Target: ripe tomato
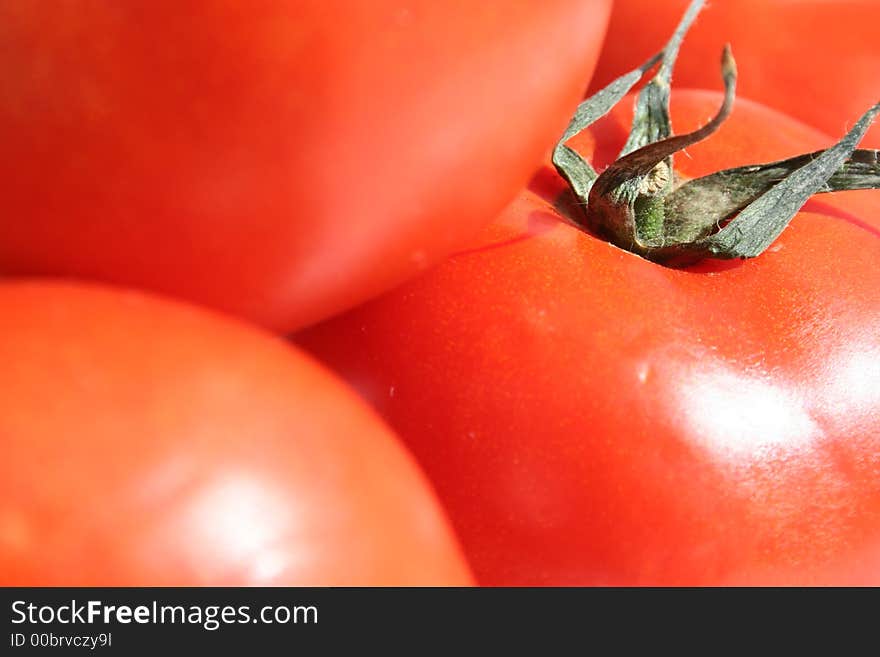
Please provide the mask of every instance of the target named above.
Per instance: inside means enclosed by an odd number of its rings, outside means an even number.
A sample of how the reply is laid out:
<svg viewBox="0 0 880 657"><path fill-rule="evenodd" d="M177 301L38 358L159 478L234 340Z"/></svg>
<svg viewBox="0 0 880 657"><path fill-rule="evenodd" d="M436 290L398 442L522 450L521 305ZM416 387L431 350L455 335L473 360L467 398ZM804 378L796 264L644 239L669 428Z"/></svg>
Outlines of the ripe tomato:
<svg viewBox="0 0 880 657"><path fill-rule="evenodd" d="M674 78L676 87L714 88L720 85L715 64L716 56L725 42L731 42L740 73L738 95L764 103L809 123L835 137L842 136L867 107L877 102L880 48L875 31L866 26L880 24L880 2L872 0L714 0L702 13L682 46ZM607 37L591 88L599 89L625 71L633 68L649 57L671 32L690 0L615 0ZM863 147L880 148L880 125L875 125L862 143Z"/></svg>
<svg viewBox="0 0 880 657"><path fill-rule="evenodd" d="M428 274L379 299L302 333L297 340L355 385L403 437L437 487L481 584L562 585L880 584L880 203L877 191L820 196L797 217L770 250L752 261L703 262L686 271L666 268L619 249L573 226L560 212L572 206L554 202L564 185L549 165L474 245ZM676 158L684 175L694 176L750 162L771 161L832 145L830 139L790 118L741 99L732 116L715 136ZM601 167L620 151L631 118L631 103L627 102L571 143ZM721 105L718 93L673 92L672 117L680 132L696 128Z"/></svg>
<svg viewBox="0 0 880 657"><path fill-rule="evenodd" d="M91 2L0 2L0 42L4 72L0 102L3 206L0 215L0 272L76 275L156 289L247 317L279 331L310 323L381 292L456 249L517 194L561 131L590 78L610 11L610 0L491 1L291 0L270 3L95 0Z"/></svg>
<svg viewBox="0 0 880 657"><path fill-rule="evenodd" d="M468 584L470 577L446 523L421 475L388 430L331 375L276 339L201 311L137 294L48 283L0 283L0 446L0 585L351 585Z"/></svg>

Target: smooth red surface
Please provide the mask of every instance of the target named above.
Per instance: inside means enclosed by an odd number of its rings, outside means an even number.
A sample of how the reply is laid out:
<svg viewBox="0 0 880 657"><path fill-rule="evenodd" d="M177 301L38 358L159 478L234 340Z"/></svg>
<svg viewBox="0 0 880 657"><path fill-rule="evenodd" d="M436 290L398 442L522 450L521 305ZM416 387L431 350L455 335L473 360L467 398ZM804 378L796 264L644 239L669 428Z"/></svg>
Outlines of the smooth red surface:
<svg viewBox="0 0 880 657"><path fill-rule="evenodd" d="M313 322L382 292L448 254L499 213L525 183L561 131L589 82L610 12L610 0L512 0L436 2L432 0L284 0L272 3L149 1L64 2L0 2L0 43L4 72L0 100L3 200L0 216L0 273L71 274L160 290L249 318L276 330L287 330Z"/></svg>
<svg viewBox="0 0 880 657"><path fill-rule="evenodd" d="M564 184L549 167L472 246L419 279L356 310L304 332L297 340L359 389L402 436L436 486L482 585L585 585L880 584L880 254L880 191L819 197L762 257L745 262L705 263L688 271L664 269L570 226L551 203ZM741 100L728 123L711 139L676 159L689 176L743 163L777 159L830 145L830 139L790 118ZM578 145L602 166L623 144L631 103L627 101ZM709 119L721 99L711 91L673 94L672 117L680 133Z"/></svg>
<svg viewBox="0 0 880 657"><path fill-rule="evenodd" d="M738 93L800 119L836 137L841 137L869 107L880 100L880 46L873 26L880 24L880 3L875 0L709 0L684 41L675 69L673 87L722 88L718 62L723 44L730 43L739 68ZM594 91L646 60L667 41L691 0L615 0L608 33L591 87ZM864 147L880 148L880 126L875 126L865 138Z"/></svg>
<svg viewBox="0 0 880 657"><path fill-rule="evenodd" d="M392 434L332 376L283 342L212 314L134 293L51 283L7 282L0 284L0 452L0 584L33 586L302 585L468 585L471 579L456 542L423 477Z"/></svg>

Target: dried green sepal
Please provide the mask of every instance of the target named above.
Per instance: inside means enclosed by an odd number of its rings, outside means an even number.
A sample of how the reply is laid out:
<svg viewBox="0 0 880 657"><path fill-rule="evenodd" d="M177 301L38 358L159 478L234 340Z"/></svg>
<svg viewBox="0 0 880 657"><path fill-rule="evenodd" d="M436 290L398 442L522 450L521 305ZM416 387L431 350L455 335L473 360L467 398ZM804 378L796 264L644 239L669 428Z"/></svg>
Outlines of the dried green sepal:
<svg viewBox="0 0 880 657"><path fill-rule="evenodd" d="M730 219L796 170L817 159L823 152L819 151L772 163L739 167L722 171L685 182L665 199L666 212L673 221L677 219L682 223L672 229L683 242L696 242L716 231L720 225L725 225ZM856 150L831 176L816 193L880 188L880 150Z"/></svg>
<svg viewBox="0 0 880 657"><path fill-rule="evenodd" d="M796 169L745 207L725 226L717 232L697 242L699 252L722 258L744 258L755 257L768 248L812 195L827 190L827 182L842 169L841 182L850 181L851 186L844 189L854 189L877 186L876 171L869 171L863 176L857 176L854 168L848 165L848 161L880 110L879 102L868 110L840 142L823 152L819 156Z"/></svg>
<svg viewBox="0 0 880 657"><path fill-rule="evenodd" d="M569 184L579 201L586 204L590 189L598 176L592 166L575 151L566 145L567 141L607 114L658 62L662 62L659 74L666 78L666 121L661 120L662 125L668 125L668 84L671 74L671 69L684 36L704 4L704 0L694 0L689 7L664 50L654 56L637 68L618 78L579 105L571 121L554 149L552 160L557 170ZM656 119L641 122L645 125L645 135L651 135L651 126L657 123ZM650 112L648 107L637 104L637 114ZM655 130L665 128L653 126Z"/></svg>

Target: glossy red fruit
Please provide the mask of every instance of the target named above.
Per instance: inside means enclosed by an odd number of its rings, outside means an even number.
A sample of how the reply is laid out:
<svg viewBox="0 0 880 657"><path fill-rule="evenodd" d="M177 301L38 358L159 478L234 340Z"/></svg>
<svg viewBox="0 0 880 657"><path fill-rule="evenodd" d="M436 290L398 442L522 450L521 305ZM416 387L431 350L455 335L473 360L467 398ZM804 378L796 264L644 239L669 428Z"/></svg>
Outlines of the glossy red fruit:
<svg viewBox="0 0 880 657"><path fill-rule="evenodd" d="M875 191L816 196L765 254L747 262L704 262L687 270L670 269L621 250L572 225L582 210L564 199L564 184L549 165L477 242L421 278L373 302L300 334L297 341L355 385L406 441L439 491L480 583L494 585L611 585L880 584L880 199ZM788 117L740 99L730 120L711 138L676 158L681 174L691 177L747 163L771 161L830 146L832 140ZM631 114L631 98L571 144L602 169L623 146ZM712 92L674 92L671 113L678 133L691 131L715 113L721 98Z"/></svg>
<svg viewBox="0 0 880 657"><path fill-rule="evenodd" d="M448 254L501 211L527 181L563 128L589 81L607 22L611 0L490 1L290 0L269 3L94 0L90 2L0 2L0 43L4 72L0 100L3 205L0 209L0 273L76 275L153 289L234 313L281 332L311 323L382 292Z"/></svg>
<svg viewBox="0 0 880 657"><path fill-rule="evenodd" d="M52 283L7 282L0 284L0 450L0 584L21 586L466 585L472 581L445 519L420 472L389 431L335 379L311 361L274 338L203 311L134 293Z"/></svg>

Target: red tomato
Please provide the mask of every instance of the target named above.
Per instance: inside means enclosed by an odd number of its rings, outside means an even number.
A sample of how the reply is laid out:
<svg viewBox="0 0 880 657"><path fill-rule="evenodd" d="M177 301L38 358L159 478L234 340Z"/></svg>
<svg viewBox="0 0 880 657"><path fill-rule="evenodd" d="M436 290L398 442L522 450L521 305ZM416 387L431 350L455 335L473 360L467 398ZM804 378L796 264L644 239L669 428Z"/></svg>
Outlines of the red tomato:
<svg viewBox="0 0 880 657"><path fill-rule="evenodd" d="M205 312L136 294L47 283L0 283L0 446L0 585L23 585L464 585L471 581L449 528L421 474L387 429L331 375L276 339Z"/></svg>
<svg viewBox="0 0 880 657"><path fill-rule="evenodd" d="M297 340L356 385L407 442L436 486L481 583L492 585L570 585L880 584L880 193L863 192L816 198L763 256L744 262L703 263L687 271L665 268L617 248L573 226L553 202L564 185L549 166L474 245L421 278L362 307L302 333ZM676 158L684 174L693 176L744 163L776 160L832 145L828 137L773 111L740 99L732 117L715 136ZM632 112L627 102L573 144L602 167L623 145ZM705 122L721 102L713 92L673 93L672 118L683 132Z"/></svg>
<svg viewBox="0 0 880 657"><path fill-rule="evenodd" d="M241 315L280 331L310 323L381 292L456 249L515 196L563 128L590 78L607 21L611 0L502 1L288 0L270 3L95 0L91 2L0 2L0 41L4 73L0 98L3 204L0 214L0 272L35 274L74 274L158 290Z"/></svg>
<svg viewBox="0 0 880 657"><path fill-rule="evenodd" d="M880 43L872 26L880 25L880 1L867 0L712 0L689 32L677 61L674 82L677 87L720 88L716 59L725 42L731 43L740 72L738 95L756 100L809 123L836 137L841 137L866 109L876 102L880 93ZM592 85L593 90L599 89L625 71L641 64L668 38L690 0L615 0L608 33ZM880 147L880 125L875 125L863 142L863 147Z"/></svg>

